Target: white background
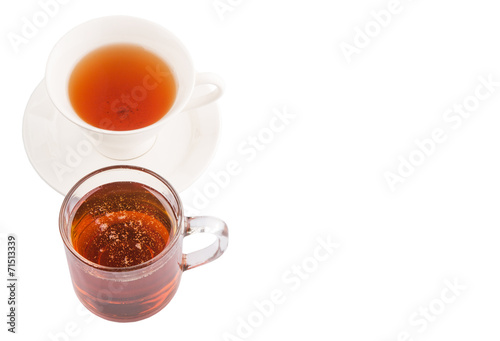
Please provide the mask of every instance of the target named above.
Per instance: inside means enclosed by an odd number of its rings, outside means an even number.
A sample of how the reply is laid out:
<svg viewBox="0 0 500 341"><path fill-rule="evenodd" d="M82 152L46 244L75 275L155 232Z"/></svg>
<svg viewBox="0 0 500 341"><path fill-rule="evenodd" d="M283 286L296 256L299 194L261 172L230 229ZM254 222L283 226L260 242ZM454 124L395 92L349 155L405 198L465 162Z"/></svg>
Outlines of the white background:
<svg viewBox="0 0 500 341"><path fill-rule="evenodd" d="M500 81L500 22L494 0L401 0L398 13L392 16L389 24L376 33L371 12L388 8L389 0L286 1L232 0L233 7L220 18L211 0L174 1L74 0L60 6L58 13L16 53L6 37L9 32L20 33L23 17L29 18L41 8L35 0L2 2L1 9L1 103L0 232L17 234L19 242L18 257L18 335L11 336L4 321L0 325L0 339L43 340L112 340L164 339L187 340L224 340L224 332L244 340L411 340L498 340L500 289L498 231L500 220L498 212L500 181L499 86L456 130L442 115L474 94L480 76ZM134 15L162 24L185 42L199 71L215 71L225 79L228 89L219 103L222 125L219 148L206 174L182 195L187 204L211 180L207 173L221 171L231 159L240 163L241 171L201 212L223 218L230 227L230 243L227 251L218 261L185 273L175 299L162 311L146 321L129 324L111 323L79 310L80 305L72 289L56 219L63 197L50 188L36 173L25 155L21 129L25 106L34 88L42 80L47 56L58 39L73 26L96 17L116 14ZM429 138L436 127L444 130L447 138L392 192L383 174L397 171L400 157L407 159L417 148L414 141ZM238 146L267 128L276 111L284 108L296 118L251 160L238 151ZM248 335L238 334L239 322L255 315L254 301L267 300L275 289L284 293L284 301ZM373 29L371 41L348 61L340 49L342 42L353 44L358 28L364 30L366 24ZM310 257L318 245L317 238L335 240L341 247L313 270ZM283 280L294 266L306 262L311 272L298 289ZM6 265L0 266L0 315L7 314ZM447 304L440 298L448 280L466 287ZM5 240L1 246L0 263L6 264ZM424 319L419 312L430 307L430 316ZM72 335L63 334L69 324Z"/></svg>

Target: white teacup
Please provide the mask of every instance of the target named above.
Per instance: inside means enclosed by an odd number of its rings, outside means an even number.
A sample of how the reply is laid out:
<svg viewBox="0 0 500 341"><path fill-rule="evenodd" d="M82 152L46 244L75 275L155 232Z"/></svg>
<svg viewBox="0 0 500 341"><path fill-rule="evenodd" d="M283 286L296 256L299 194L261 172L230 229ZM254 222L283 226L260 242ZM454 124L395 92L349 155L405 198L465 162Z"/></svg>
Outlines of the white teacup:
<svg viewBox="0 0 500 341"><path fill-rule="evenodd" d="M93 136L99 142L96 146L99 152L110 158L118 160L127 160L139 157L148 151L153 145L160 128L167 122L169 118L183 111L203 106L216 100L222 95L224 86L220 77L211 73L197 73L194 69L190 55L178 38L161 26L146 20L127 16L112 16L92 20L78 26L70 31L60 39L53 49L47 62L45 80L49 97L61 114ZM159 121L146 127L134 130L122 131L107 130L90 125L81 119L71 105L68 89L69 80L73 70L78 62L91 51L103 46L123 43L140 45L164 60L173 72L177 87L176 97L172 106ZM192 97L194 88L202 85L212 85L211 91L201 96Z"/></svg>

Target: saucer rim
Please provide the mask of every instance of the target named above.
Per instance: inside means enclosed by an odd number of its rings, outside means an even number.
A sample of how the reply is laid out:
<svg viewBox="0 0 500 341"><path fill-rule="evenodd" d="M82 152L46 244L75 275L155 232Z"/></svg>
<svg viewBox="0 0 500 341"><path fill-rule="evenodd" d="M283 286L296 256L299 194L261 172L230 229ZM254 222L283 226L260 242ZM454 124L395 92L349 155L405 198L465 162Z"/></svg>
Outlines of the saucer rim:
<svg viewBox="0 0 500 341"><path fill-rule="evenodd" d="M187 189L200 178L212 162L215 157L216 151L219 145L221 125L219 105L215 102L202 107L179 112L176 116L181 115L190 115L192 117L208 107L212 107L211 113L213 123L209 132L204 136L213 136L210 140L213 145L208 156L204 160L203 165L197 168L196 171L192 172L193 176L189 180L184 182L183 186L172 184L177 192L181 193ZM33 153L30 149L27 134L29 118L38 114L30 114L28 109L31 103L36 99L37 91L42 91L45 86L45 95L49 100L45 84L45 78L43 78L33 90L28 100L23 114L22 127L22 136L24 149L28 159L32 167L41 179L51 188L61 195L65 196L76 182L88 174L81 174L65 191L49 181L47 177L42 174L43 167L38 167L34 160ZM155 145L143 155L131 160L116 160L105 156L94 149L93 152L102 156L109 164L102 165L92 171L113 165L128 165L138 166L134 161L139 159L148 154L155 148L157 141L155 141ZM157 169L151 169L146 166L140 166L157 173L171 183L173 182L170 178ZM62 118L73 125L75 129L79 129L77 125L62 114ZM197 145L203 146L208 141L203 141ZM59 110L52 104L53 109L57 112ZM190 154L189 153L184 156L183 160ZM161 128L157 134L161 134ZM167 123L163 128L166 129ZM192 142L189 146L193 146Z"/></svg>

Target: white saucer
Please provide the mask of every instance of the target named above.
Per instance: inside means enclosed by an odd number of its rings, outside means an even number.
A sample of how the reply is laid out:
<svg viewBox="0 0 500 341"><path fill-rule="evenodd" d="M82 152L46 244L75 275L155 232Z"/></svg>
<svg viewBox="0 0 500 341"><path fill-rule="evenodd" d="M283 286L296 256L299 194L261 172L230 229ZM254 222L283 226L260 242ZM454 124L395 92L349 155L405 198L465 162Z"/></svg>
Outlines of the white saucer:
<svg viewBox="0 0 500 341"><path fill-rule="evenodd" d="M218 138L220 121L218 108L216 104L212 104L196 109L178 114L170 119L158 136L154 146L145 154L135 159L126 161L119 161L107 158L101 154L92 146L90 138L86 136L80 128L60 114L52 104L47 94L43 80L34 91L26 107L23 124L23 136L25 149L31 163L40 176L53 188L64 196L75 183L88 173L103 167L119 164L135 165L149 169L157 173L169 181L179 193L192 184L207 167L215 152Z"/></svg>

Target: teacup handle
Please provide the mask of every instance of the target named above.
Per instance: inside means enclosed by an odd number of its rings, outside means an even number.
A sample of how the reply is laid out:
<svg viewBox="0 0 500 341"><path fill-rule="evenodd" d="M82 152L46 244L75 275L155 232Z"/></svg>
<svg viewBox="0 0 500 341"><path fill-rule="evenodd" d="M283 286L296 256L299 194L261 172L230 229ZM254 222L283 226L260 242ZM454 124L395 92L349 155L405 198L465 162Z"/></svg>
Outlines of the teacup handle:
<svg viewBox="0 0 500 341"><path fill-rule="evenodd" d="M204 248L188 254L183 254L183 262L182 267L184 271L206 264L220 257L226 249L228 245L228 228L224 221L217 218L205 216L198 217L187 217L186 228L184 236L187 236L198 233L210 233L218 238L210 245Z"/></svg>
<svg viewBox="0 0 500 341"><path fill-rule="evenodd" d="M197 73L195 83L195 88L201 86L206 85L210 85L214 87L208 94L206 94L192 98L190 100L183 110L185 111L194 109L208 104L215 101L222 96L225 87L224 82L221 77L213 73L204 72L206 73Z"/></svg>

